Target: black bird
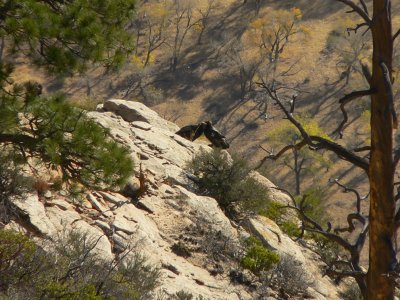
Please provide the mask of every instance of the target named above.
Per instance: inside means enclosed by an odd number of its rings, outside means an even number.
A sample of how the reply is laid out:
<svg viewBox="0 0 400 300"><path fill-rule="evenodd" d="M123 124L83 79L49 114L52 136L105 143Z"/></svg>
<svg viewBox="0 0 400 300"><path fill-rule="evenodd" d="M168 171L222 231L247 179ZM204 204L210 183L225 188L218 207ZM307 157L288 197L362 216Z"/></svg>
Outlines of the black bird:
<svg viewBox="0 0 400 300"><path fill-rule="evenodd" d="M177 134L191 141L195 140L203 134L205 135L207 139L211 142L214 147L225 149L229 148L229 144L224 136L213 127L210 121L206 121L196 125L188 125L181 128L176 134Z"/></svg>

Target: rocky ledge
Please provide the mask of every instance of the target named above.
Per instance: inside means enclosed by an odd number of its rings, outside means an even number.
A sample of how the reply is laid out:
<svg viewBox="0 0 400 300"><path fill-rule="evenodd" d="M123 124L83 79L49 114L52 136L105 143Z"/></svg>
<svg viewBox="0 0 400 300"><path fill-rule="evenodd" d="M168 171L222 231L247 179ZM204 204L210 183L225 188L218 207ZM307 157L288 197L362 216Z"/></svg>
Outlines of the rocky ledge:
<svg viewBox="0 0 400 300"><path fill-rule="evenodd" d="M191 183L185 171L185 165L199 149L210 150L208 146L199 142L191 142L173 133L178 130L178 126L161 118L157 113L140 103L121 100L109 100L95 112L90 112L89 116L96 120L100 125L109 128L112 137L129 148L139 175L140 169L146 184L147 193L135 201L117 192L105 191L90 191L82 201L74 200L64 192L48 193L40 197L36 194L30 194L14 200L15 204L25 216L24 223L11 222L7 227L30 233L37 237L52 237L66 230L79 230L99 239L95 249L106 259L111 259L129 244L135 244L148 258L151 263L161 268L162 282L159 289L170 296L181 290L191 293L195 297L200 295L207 299L253 299L251 286L233 282L230 274L234 266L224 259L213 260L206 254L221 250L217 247L223 240L225 245L239 245L239 239L250 234L257 235L266 246L292 258L310 283L307 292L310 299L339 299L335 285L326 277L322 276L317 255L286 236L274 222L264 217L259 217L249 220L244 228L232 223L222 212L213 198L196 195L191 188ZM288 202L288 197L275 189L273 184L266 178L257 173L258 180L268 187L270 192L269 198L282 202ZM139 186L138 178L133 177L127 186L133 193ZM269 299L279 299L277 293L271 290ZM205 251L195 251L200 248ZM188 253L181 252L186 249Z"/></svg>

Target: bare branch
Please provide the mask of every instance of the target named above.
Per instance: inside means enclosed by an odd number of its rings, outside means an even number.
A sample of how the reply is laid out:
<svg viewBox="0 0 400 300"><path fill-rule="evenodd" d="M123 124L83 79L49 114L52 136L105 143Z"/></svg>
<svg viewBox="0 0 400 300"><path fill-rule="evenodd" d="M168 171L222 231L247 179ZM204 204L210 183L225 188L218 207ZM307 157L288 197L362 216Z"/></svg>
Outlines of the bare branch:
<svg viewBox="0 0 400 300"><path fill-rule="evenodd" d="M346 110L345 109L345 105L354 100L361 97L373 94L376 91L373 89L368 89L370 90L355 91L351 93L346 95L339 100L340 106L343 116L343 120L335 131L335 132L339 132L340 138L342 138L343 137L343 133L344 127L348 120L348 115Z"/></svg>
<svg viewBox="0 0 400 300"><path fill-rule="evenodd" d="M369 162L364 159L363 158L358 156L354 153L348 150L342 146L336 143L318 136L313 136L309 137L311 138L313 142L317 142L317 144L314 143L310 145L316 149L324 149L329 150L335 153L340 158L349 162L362 169L366 172L368 173L369 166Z"/></svg>
<svg viewBox="0 0 400 300"><path fill-rule="evenodd" d="M334 179L336 180L329 180L330 182L335 184L342 188L344 193L353 192L356 197L356 201L357 213L360 213L361 211L361 201L366 199L370 196L369 195L368 193L366 196L361 197L359 192L355 189L354 188L350 188L340 183L338 179ZM361 223L365 224L365 220Z"/></svg>
<svg viewBox="0 0 400 300"><path fill-rule="evenodd" d="M343 238L339 236L336 234L323 230L321 226L316 222L310 218L300 209L296 207L292 207L290 206L287 208L291 208L297 210L302 218L308 223L314 226L314 228L308 227L305 229L308 231L320 234L332 241L335 242L350 252L354 251L353 250L353 246Z"/></svg>
<svg viewBox="0 0 400 300"><path fill-rule="evenodd" d="M302 136L305 143L307 143L313 150L324 149L334 152L340 158L349 162L362 169L368 173L369 163L364 159L358 156L352 152L348 150L342 146L334 142L319 136L311 136L307 133L302 125L294 118L292 113L287 110L277 95L276 91L272 91L269 87L262 83L258 83L265 88L269 95L277 104L281 109L285 115L288 120L298 129Z"/></svg>
<svg viewBox="0 0 400 300"><path fill-rule="evenodd" d="M361 28L365 26L367 26L367 28L362 35L365 35L368 31L370 27L369 28L369 24L364 22L364 23L357 24L356 27L352 28L347 28L348 35L351 31L354 31L354 33L358 33L356 32Z"/></svg>
<svg viewBox="0 0 400 300"><path fill-rule="evenodd" d="M355 226L353 222L355 220L359 221L359 222L363 223L365 222L365 218L358 213L352 213L347 216L348 227L341 228L339 227L334 229L334 231L337 235L337 233L348 232L350 233L354 231L355 230Z"/></svg>
<svg viewBox="0 0 400 300"><path fill-rule="evenodd" d="M303 140L303 141L293 145L288 145L284 147L275 155L272 152L265 149L261 146L260 147L265 151L269 153L269 155L263 158L260 163L254 168L256 169L260 168L262 165L267 159L276 160L282 156L285 153L290 150L299 150L308 144Z"/></svg>
<svg viewBox="0 0 400 300"><path fill-rule="evenodd" d="M371 146L361 146L363 147L354 148L352 151L354 152L358 152L371 151Z"/></svg>
<svg viewBox="0 0 400 300"><path fill-rule="evenodd" d="M306 231L317 233L338 244L347 251L348 251L351 257L348 261L338 260L334 262L329 266L327 275L341 276L344 277L349 276L353 277L357 280L365 280L365 273L359 265L360 258L360 254L365 242L369 227L369 223L367 218L362 216L363 218L362 222L364 226L356 240L355 244L352 244L337 234L330 232L331 226L328 221L328 228L325 230L313 219L306 215L305 210L306 206L306 195L303 196L299 204L296 201L291 193L284 189L276 188L278 190L288 195L294 205L288 205L284 207L292 209L297 211L302 222L302 226L301 229L303 234ZM339 264L343 264L349 267L350 270L334 270L333 267ZM358 215L355 219L359 219Z"/></svg>
<svg viewBox="0 0 400 300"><path fill-rule="evenodd" d="M368 9L366 4L364 0L360 0L360 3L362 6L367 15L369 15Z"/></svg>
<svg viewBox="0 0 400 300"><path fill-rule="evenodd" d="M393 42L400 34L400 29L398 29L394 35L393 38Z"/></svg>
<svg viewBox="0 0 400 300"><path fill-rule="evenodd" d="M337 0L335 1L341 2L345 4L351 8L353 10L350 12L356 12L366 23L371 24L371 20L367 12L362 8L352 1L350 0Z"/></svg>

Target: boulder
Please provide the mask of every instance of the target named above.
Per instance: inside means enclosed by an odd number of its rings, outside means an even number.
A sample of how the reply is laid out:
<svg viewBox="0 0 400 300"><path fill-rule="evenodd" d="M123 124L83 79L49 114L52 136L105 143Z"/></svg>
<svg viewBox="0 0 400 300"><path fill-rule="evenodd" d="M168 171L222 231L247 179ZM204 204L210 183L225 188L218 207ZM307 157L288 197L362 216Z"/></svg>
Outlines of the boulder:
<svg viewBox="0 0 400 300"><path fill-rule="evenodd" d="M26 194L19 197L15 197L12 201L15 206L19 209L21 214L27 217L29 221L31 226L40 233L45 235L50 236L55 233L54 226L47 216L45 207L44 207L43 203L39 201L39 198L37 194Z"/></svg>
<svg viewBox="0 0 400 300"><path fill-rule="evenodd" d="M105 102L103 108L104 110L113 112L117 115L121 116L126 122L142 121L161 128L166 128L172 132L175 132L180 129L177 125L162 118L154 111L150 109L142 103L138 102L128 101L116 99L112 99Z"/></svg>
<svg viewBox="0 0 400 300"><path fill-rule="evenodd" d="M283 205L292 204L292 202L289 196L282 192L278 190L276 185L271 182L270 180L263 176L259 173L255 171L253 171L252 173L251 171L251 176L261 184L267 188L268 192L269 199L276 202L280 203Z"/></svg>
<svg viewBox="0 0 400 300"><path fill-rule="evenodd" d="M261 216L256 216L258 217L248 220L247 224L248 228L252 234L258 237L262 242L265 246L282 254L286 254L296 259L295 260L304 265L306 261L301 248L293 240L283 233L277 224L271 220L265 217Z"/></svg>
<svg viewBox="0 0 400 300"><path fill-rule="evenodd" d="M180 209L184 211L188 214L199 223L202 223L208 226L215 231L221 231L224 235L228 237L233 238L237 237L237 231L232 226L229 220L221 210L218 205L217 201L212 198L203 196L199 196L189 191L181 186L175 186L180 194L173 200L177 205Z"/></svg>

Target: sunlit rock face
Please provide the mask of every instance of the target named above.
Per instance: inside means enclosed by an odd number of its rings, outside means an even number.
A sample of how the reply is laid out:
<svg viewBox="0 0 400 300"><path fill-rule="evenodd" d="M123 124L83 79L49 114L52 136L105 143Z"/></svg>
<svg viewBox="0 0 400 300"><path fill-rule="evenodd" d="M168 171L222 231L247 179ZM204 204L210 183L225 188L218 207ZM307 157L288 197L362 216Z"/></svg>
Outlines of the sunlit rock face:
<svg viewBox="0 0 400 300"><path fill-rule="evenodd" d="M89 191L82 200L72 199L65 191L55 192L45 197L31 194L13 200L15 205L24 217L25 223L12 222L6 226L14 229L33 232L38 238L55 237L71 230L84 232L98 241L95 249L105 260L111 260L128 246L133 245L146 255L150 263L161 267L161 283L157 292L172 295L182 290L192 294L195 298L201 296L207 299L255 299L257 282L251 286L232 282L229 275L238 265L228 254L239 254L243 250L239 240L251 234L259 237L265 246L278 252L282 255L290 255L303 270L309 283L308 297L312 299L338 299L335 287L332 282L322 275L314 254L285 235L273 221L263 217L257 217L249 220L244 224L234 224L224 215L215 199L195 194L193 183L187 176L186 165L200 149L207 151L212 150L202 141L191 142L175 134L179 126L161 118L158 114L141 103L113 99L100 106L97 111L88 113L91 118L110 131L112 138L128 147L136 164L136 174L129 180L128 187L123 192L113 191ZM258 173L254 173L255 178L270 190L269 198L284 203L289 201L287 196L275 189L272 183ZM140 188L139 178L140 173L145 180L146 192L138 198L131 198ZM191 255L182 255L176 250L179 245L185 245ZM279 294L271 289L269 299L279 299Z"/></svg>

